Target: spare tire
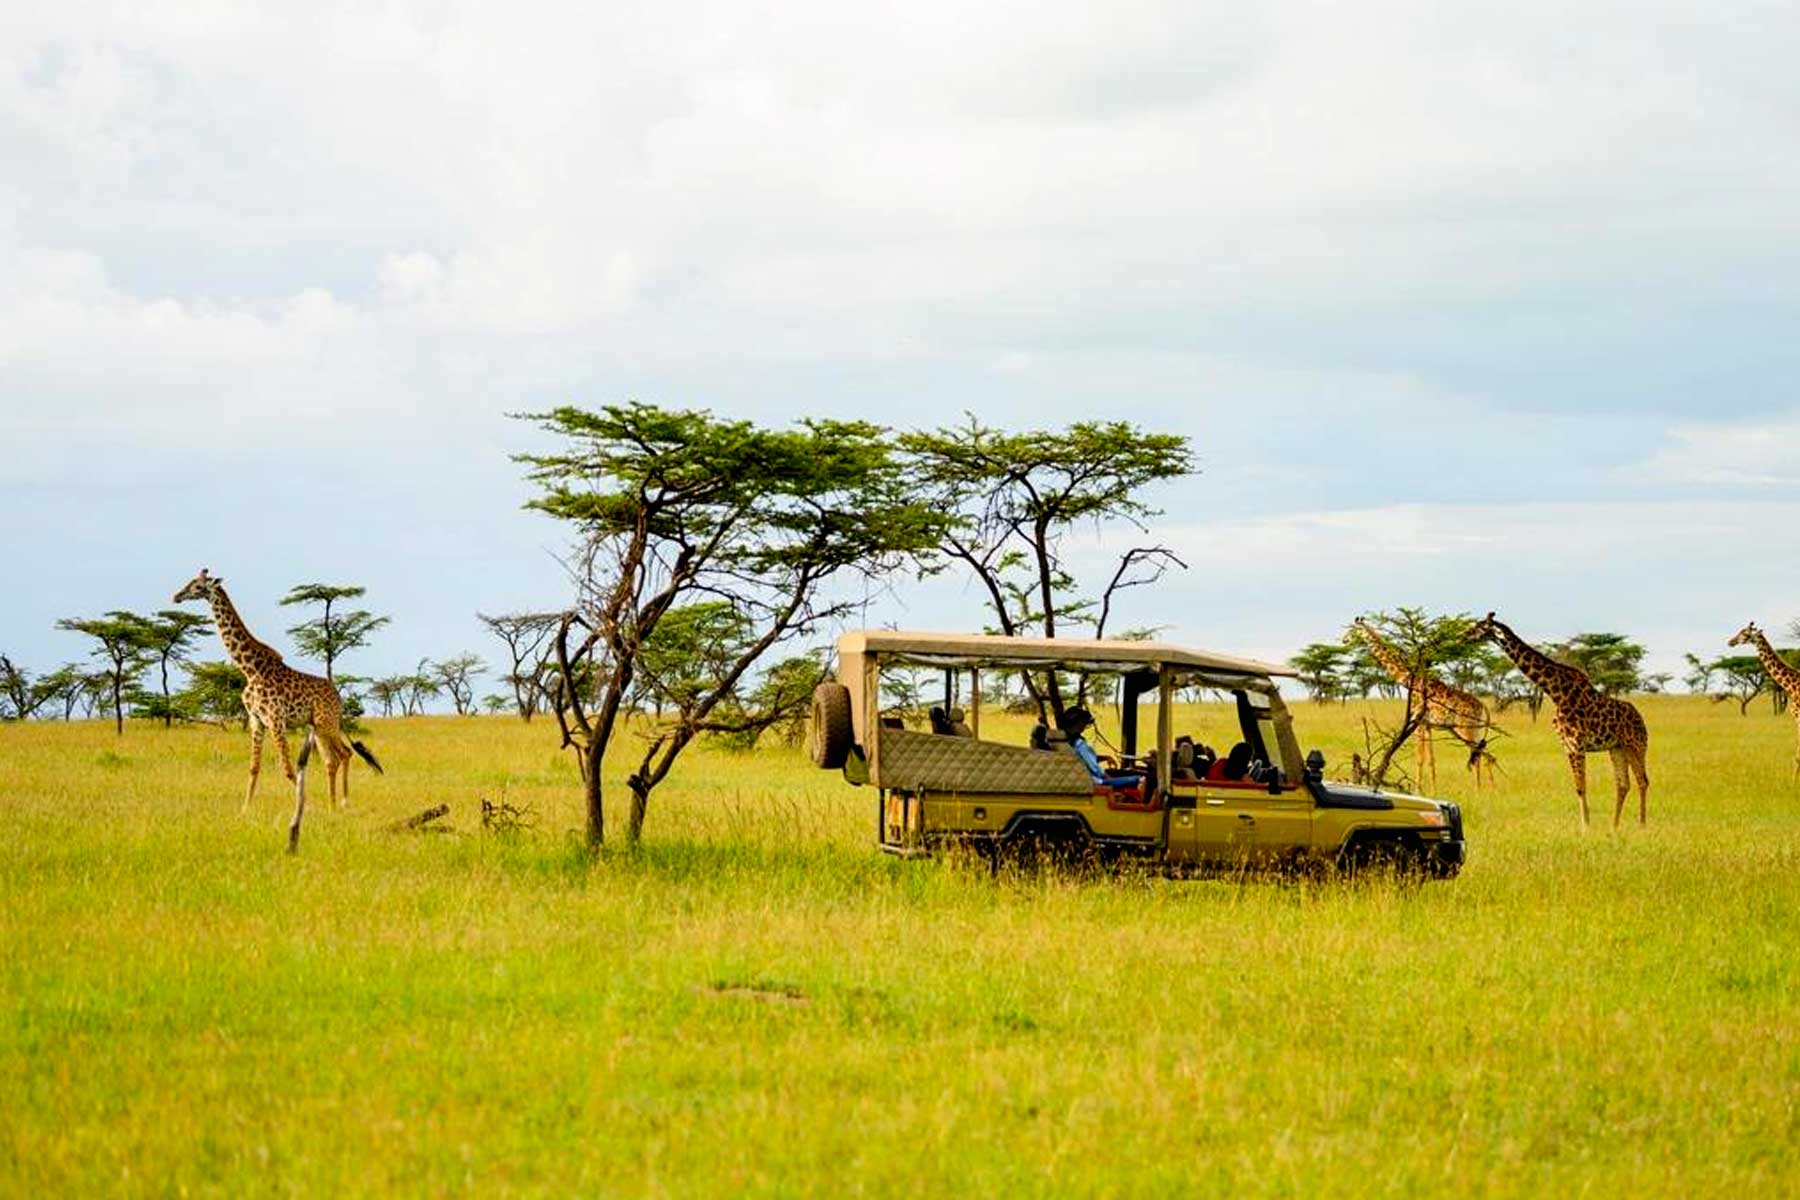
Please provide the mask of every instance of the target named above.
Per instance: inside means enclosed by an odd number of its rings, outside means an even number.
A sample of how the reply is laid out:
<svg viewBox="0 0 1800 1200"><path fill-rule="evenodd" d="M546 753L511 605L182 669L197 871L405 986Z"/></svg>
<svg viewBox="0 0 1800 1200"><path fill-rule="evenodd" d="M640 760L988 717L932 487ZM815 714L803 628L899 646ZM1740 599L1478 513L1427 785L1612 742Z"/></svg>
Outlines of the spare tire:
<svg viewBox="0 0 1800 1200"><path fill-rule="evenodd" d="M810 756L817 766L827 769L840 769L847 760L854 743L850 693L844 685L834 682L824 682L815 687L812 703L809 743Z"/></svg>

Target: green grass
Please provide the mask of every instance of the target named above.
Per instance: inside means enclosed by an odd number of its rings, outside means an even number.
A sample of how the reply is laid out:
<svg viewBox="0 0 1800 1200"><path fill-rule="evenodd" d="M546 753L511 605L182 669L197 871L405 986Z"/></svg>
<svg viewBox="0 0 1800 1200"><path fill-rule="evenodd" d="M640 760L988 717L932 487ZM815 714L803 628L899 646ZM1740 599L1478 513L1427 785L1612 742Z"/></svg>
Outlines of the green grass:
<svg viewBox="0 0 1800 1200"><path fill-rule="evenodd" d="M879 1194L981 1193L1387 1195L1408 1191L1492 1194L1793 1193L1800 1181L1800 971L1796 970L1800 789L1790 788L1791 719L1672 697L1643 702L1652 732L1651 826L1610 832L1610 764L1591 759L1598 825L1584 835L1548 724L1508 713L1499 791L1477 796L1454 768L1438 790L1465 802L1473 862L1458 881L1417 887L990 877L964 864L890 861L873 849L874 799L786 750L693 753L655 798L643 851L586 865L578 849L578 787L549 727L500 719L373 721L386 778L358 767L351 809L312 802L300 856L282 854L291 796L273 769L250 816L238 813L247 738L213 729L0 726L0 1194L441 1192ZM1301 742L1345 763L1364 707L1297 706ZM538 830L509 839L480 833L479 796L535 808ZM381 826L439 801L451 804L456 836L386 835ZM1221 712L1191 710L1177 728L1223 729Z"/></svg>

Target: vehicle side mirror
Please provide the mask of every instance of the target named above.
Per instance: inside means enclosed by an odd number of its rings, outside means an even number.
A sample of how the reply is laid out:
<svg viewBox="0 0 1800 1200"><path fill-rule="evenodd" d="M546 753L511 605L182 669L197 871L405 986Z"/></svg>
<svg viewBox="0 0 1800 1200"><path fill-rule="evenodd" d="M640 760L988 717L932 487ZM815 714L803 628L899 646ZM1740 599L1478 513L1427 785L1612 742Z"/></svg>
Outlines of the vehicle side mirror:
<svg viewBox="0 0 1800 1200"><path fill-rule="evenodd" d="M1315 748L1308 755L1305 761L1305 777L1311 781L1321 781L1326 761L1321 751Z"/></svg>

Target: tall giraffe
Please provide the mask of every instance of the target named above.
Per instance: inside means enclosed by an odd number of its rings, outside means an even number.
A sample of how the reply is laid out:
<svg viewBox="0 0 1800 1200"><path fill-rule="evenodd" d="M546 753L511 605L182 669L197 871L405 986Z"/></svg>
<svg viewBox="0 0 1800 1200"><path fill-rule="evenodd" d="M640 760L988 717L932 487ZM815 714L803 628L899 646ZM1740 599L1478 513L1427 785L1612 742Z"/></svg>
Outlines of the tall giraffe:
<svg viewBox="0 0 1800 1200"><path fill-rule="evenodd" d="M1477 696L1447 683L1429 671L1419 672L1361 616L1353 620L1352 629L1361 636L1380 665L1401 686L1407 689L1409 702L1416 700L1422 705L1419 732L1419 769L1422 782L1428 766L1433 789L1437 784L1435 749L1432 743L1432 727L1450 728L1471 750L1468 768L1474 772L1477 787L1483 786L1482 766L1487 765L1489 782L1493 781L1493 760L1485 745L1491 727L1486 705Z"/></svg>
<svg viewBox="0 0 1800 1200"><path fill-rule="evenodd" d="M1631 703L1601 693L1578 667L1556 661L1521 639L1491 612L1473 629L1477 637L1495 640L1521 671L1546 694L1556 710L1552 723L1567 756L1577 792L1584 829L1589 823L1586 778L1586 754L1605 749L1612 758L1616 790L1614 828L1619 826L1633 775L1639 792L1639 824L1647 824L1647 796L1649 781L1646 765L1648 734L1642 715Z"/></svg>
<svg viewBox="0 0 1800 1200"><path fill-rule="evenodd" d="M1763 632L1754 622L1750 622L1729 640L1728 645L1734 647L1748 643L1753 644L1771 680L1786 693L1796 724L1796 750L1794 763L1793 782L1800 782L1800 670L1787 663L1776 651Z"/></svg>
<svg viewBox="0 0 1800 1200"><path fill-rule="evenodd" d="M204 569L174 595L174 602L205 600L210 604L218 631L231 659L247 677L242 699L249 718L252 755L244 806L249 807L257 786L265 735L274 733L286 778L295 781L295 771L286 734L291 725L311 726L326 756L331 799L337 804L337 775L341 766L344 776L344 803L349 799L349 767L353 750L379 774L383 770L375 758L360 742L347 739L341 730L341 700L332 682L288 667L279 652L255 638L246 627L219 580Z"/></svg>

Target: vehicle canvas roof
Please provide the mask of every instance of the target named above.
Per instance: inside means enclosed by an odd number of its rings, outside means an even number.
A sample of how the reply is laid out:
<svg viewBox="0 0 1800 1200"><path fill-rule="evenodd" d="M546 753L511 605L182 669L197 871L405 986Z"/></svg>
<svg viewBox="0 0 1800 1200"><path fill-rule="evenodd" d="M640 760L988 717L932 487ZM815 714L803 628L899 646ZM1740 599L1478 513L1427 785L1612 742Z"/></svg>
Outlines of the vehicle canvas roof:
<svg viewBox="0 0 1800 1200"><path fill-rule="evenodd" d="M1158 665L1247 675L1293 677L1296 673L1286 666L1152 641L1116 639L1039 638L881 630L847 632L839 637L839 656L848 657L869 653L896 656L916 662L946 666L996 664L1068 664L1091 669L1125 671Z"/></svg>

